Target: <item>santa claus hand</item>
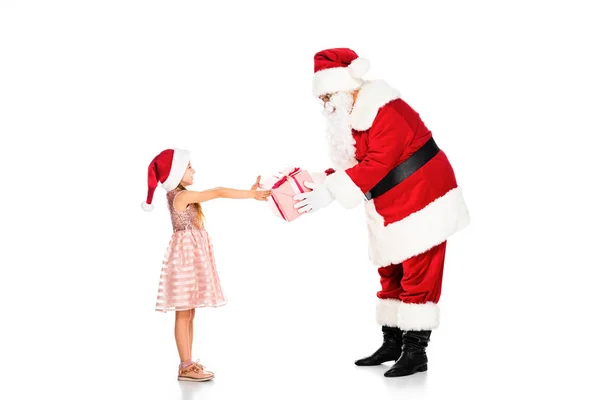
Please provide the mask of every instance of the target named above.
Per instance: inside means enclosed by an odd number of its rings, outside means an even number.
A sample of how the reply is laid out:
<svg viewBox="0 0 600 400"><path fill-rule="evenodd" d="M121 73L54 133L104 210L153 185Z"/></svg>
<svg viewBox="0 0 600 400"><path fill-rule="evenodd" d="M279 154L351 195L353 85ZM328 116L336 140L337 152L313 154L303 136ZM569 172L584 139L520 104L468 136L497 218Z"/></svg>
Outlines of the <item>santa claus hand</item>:
<svg viewBox="0 0 600 400"><path fill-rule="evenodd" d="M307 188L312 189L310 192L302 193L294 196L294 200L299 201L293 206L300 213L314 212L329 205L334 199L329 190L325 186L324 184L318 184L310 182L304 182L304 184Z"/></svg>

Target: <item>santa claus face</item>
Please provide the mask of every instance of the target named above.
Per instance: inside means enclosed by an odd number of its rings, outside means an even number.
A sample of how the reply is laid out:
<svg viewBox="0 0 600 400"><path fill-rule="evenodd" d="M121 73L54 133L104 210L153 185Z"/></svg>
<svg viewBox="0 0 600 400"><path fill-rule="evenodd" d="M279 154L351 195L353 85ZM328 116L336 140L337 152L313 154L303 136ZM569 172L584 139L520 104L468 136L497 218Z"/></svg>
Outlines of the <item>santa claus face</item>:
<svg viewBox="0 0 600 400"><path fill-rule="evenodd" d="M355 93L340 92L330 95L320 96L324 108L322 113L326 119L327 129L327 138L329 146L329 155L336 169L348 168L356 164L355 155L355 144L350 123L350 116L355 99Z"/></svg>
<svg viewBox="0 0 600 400"><path fill-rule="evenodd" d="M324 112L326 116L333 113L337 110L347 114L351 113L358 91L351 92L338 92L331 94L324 94L319 96L319 99L324 109Z"/></svg>
<svg viewBox="0 0 600 400"><path fill-rule="evenodd" d="M188 163L188 166L184 175L180 183L181 185L185 187L193 184L193 175L195 174L195 170L192 168L191 163Z"/></svg>

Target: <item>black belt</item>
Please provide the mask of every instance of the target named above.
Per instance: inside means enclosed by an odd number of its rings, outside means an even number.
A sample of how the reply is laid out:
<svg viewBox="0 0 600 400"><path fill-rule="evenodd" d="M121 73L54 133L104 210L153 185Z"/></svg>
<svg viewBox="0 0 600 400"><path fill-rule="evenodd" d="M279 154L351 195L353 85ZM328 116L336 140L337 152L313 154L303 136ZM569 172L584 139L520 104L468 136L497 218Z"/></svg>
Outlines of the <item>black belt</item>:
<svg viewBox="0 0 600 400"><path fill-rule="evenodd" d="M410 157L393 169L369 191L365 195L368 200L370 200L382 195L396 186L407 178L424 165L430 160L440 151L432 136L420 149L419 149Z"/></svg>

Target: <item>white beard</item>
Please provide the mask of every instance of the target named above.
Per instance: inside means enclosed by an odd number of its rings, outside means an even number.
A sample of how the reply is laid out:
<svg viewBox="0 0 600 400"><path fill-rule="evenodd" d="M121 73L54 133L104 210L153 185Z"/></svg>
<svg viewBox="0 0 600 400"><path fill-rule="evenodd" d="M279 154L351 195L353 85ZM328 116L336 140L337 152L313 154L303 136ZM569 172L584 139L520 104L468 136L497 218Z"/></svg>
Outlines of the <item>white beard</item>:
<svg viewBox="0 0 600 400"><path fill-rule="evenodd" d="M327 108L323 110L323 115L325 116L327 125L326 137L329 147L329 155L335 169L344 170L353 166L358 163L355 157L355 141L352 135L352 129L350 125L350 115L353 104L353 96L349 93L337 93L331 97L330 101Z"/></svg>

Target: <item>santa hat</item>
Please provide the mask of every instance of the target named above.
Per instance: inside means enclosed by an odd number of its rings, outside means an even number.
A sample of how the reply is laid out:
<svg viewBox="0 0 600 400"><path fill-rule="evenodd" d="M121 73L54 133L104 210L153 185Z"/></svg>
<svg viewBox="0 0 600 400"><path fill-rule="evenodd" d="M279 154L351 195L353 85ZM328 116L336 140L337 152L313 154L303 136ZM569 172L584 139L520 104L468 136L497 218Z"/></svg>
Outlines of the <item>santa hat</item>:
<svg viewBox="0 0 600 400"><path fill-rule="evenodd" d="M359 58L357 54L352 50L347 48L335 48L321 51L314 55L314 61L313 93L316 97L337 92L349 92L359 88L365 83L363 76L368 72L370 65L369 61L363 58Z"/></svg>
<svg viewBox="0 0 600 400"><path fill-rule="evenodd" d="M146 211L153 211L152 201L155 190L160 182L165 191L170 191L174 189L178 186L186 171L190 160L190 151L179 149L167 149L158 154L152 161L148 168L148 192L146 202L142 204L142 208Z"/></svg>

